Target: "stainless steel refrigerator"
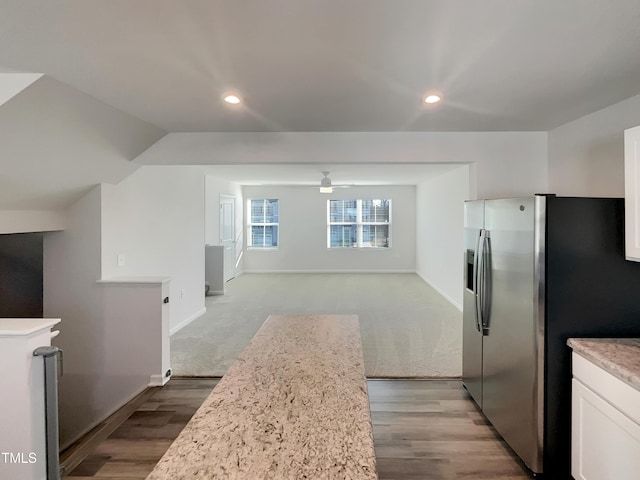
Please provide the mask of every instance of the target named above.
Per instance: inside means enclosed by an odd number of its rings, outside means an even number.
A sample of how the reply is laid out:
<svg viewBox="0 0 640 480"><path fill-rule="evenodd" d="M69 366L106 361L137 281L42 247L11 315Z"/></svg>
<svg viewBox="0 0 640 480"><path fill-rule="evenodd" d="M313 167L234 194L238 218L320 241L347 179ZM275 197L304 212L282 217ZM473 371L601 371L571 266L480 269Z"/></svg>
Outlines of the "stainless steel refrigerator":
<svg viewBox="0 0 640 480"><path fill-rule="evenodd" d="M465 203L463 351L463 383L485 416L530 470L554 479L570 478L571 379L570 350L565 344L568 337L619 337L640 335L640 264L624 260L624 199L558 197L551 195L537 195L533 197L471 201Z"/></svg>

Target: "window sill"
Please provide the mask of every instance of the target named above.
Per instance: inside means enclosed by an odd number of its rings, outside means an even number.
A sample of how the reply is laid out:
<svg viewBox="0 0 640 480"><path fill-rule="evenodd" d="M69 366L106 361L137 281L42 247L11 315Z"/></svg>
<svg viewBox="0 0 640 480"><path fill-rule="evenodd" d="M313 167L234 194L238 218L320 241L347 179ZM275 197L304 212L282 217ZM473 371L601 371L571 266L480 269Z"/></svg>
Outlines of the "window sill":
<svg viewBox="0 0 640 480"><path fill-rule="evenodd" d="M328 252L329 251L344 251L348 250L355 251L388 251L392 249L392 247L327 247Z"/></svg>
<svg viewBox="0 0 640 480"><path fill-rule="evenodd" d="M279 250L279 247L247 247L247 251L275 251Z"/></svg>

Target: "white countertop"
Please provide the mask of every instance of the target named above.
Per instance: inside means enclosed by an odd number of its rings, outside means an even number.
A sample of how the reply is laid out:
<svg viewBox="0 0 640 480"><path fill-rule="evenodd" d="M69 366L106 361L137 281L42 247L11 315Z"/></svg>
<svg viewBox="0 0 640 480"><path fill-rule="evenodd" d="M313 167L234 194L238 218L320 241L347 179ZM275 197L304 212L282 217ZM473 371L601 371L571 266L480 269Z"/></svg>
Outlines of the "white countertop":
<svg viewBox="0 0 640 480"><path fill-rule="evenodd" d="M41 330L47 329L52 327L61 321L61 319L41 318L0 318L0 336L24 336L33 334Z"/></svg>

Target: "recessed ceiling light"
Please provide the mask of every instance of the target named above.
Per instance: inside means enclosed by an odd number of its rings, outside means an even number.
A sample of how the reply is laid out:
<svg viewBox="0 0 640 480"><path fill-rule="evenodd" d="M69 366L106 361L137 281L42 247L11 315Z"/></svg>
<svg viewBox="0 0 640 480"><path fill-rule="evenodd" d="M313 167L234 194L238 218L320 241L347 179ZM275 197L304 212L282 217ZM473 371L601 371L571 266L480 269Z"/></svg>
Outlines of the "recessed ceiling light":
<svg viewBox="0 0 640 480"><path fill-rule="evenodd" d="M240 104L242 100L241 101L241 97L235 94L225 94L224 96L223 94L223 99L226 103L234 105Z"/></svg>
<svg viewBox="0 0 640 480"><path fill-rule="evenodd" d="M431 94L427 94L424 98L424 103L430 104L434 104L437 103L441 101L441 95L433 93L429 93Z"/></svg>

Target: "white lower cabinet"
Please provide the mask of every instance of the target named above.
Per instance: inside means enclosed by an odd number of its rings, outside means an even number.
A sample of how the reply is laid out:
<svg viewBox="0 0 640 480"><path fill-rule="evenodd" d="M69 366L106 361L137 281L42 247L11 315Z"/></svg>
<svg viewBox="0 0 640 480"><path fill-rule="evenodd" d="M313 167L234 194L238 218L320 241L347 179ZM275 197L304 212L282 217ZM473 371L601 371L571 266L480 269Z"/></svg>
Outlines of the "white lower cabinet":
<svg viewBox="0 0 640 480"><path fill-rule="evenodd" d="M640 392L574 352L573 357L572 405L572 476L577 480L638 480L640 476Z"/></svg>
<svg viewBox="0 0 640 480"><path fill-rule="evenodd" d="M42 356L37 357L32 354L37 348L51 345L52 327L60 322L60 319L27 319L23 318L13 319L0 318L0 386L1 390L0 397L0 480L47 480L47 464L44 361Z"/></svg>

